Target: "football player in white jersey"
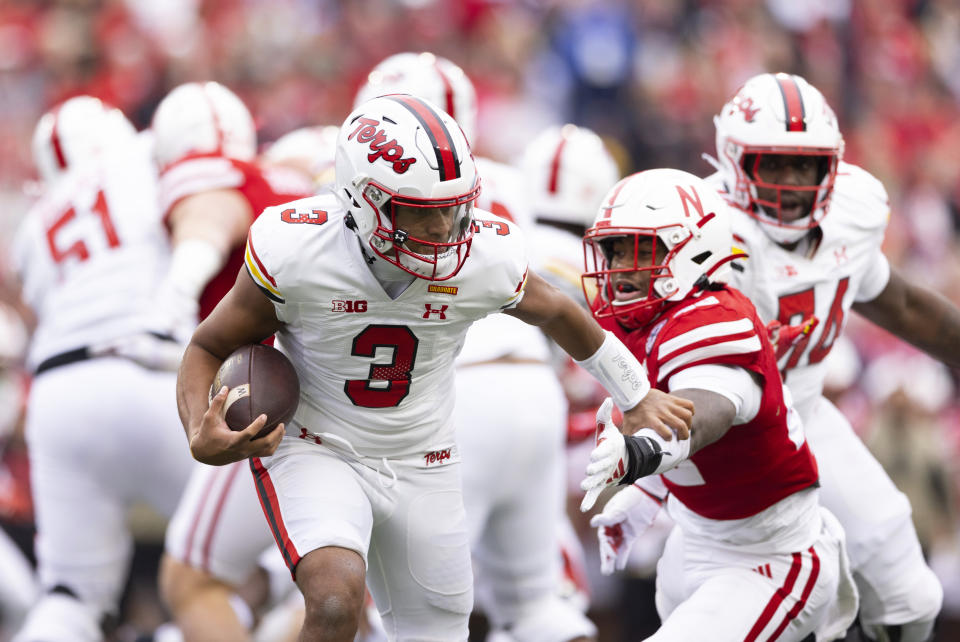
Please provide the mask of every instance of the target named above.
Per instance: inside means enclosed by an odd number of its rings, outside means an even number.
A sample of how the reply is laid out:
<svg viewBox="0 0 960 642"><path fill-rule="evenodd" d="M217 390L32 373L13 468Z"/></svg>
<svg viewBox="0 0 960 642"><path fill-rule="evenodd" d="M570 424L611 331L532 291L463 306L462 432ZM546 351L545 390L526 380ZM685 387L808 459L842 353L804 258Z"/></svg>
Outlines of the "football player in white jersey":
<svg viewBox="0 0 960 642"><path fill-rule="evenodd" d="M856 616L857 596L844 551L842 529L829 511L818 505L817 466L778 370L764 324L746 296L722 283L733 256L728 207L712 188L696 176L678 170L660 169L633 174L613 187L584 238L586 265L584 280L594 283L593 315L616 333L649 370L650 384L695 402L697 409L688 441L665 440L646 429L625 438L611 422L609 401L597 413L597 441L582 487L587 493L581 508L589 510L602 488L617 484L631 484L614 496L590 523L599 528L603 572L624 564L627 551L641 526L647 525L669 491L667 510L675 523L657 567L656 605L663 625L649 640L800 641L815 633L817 641L841 638ZM659 489L631 485L640 478L658 482ZM625 520L627 513L641 512L648 520Z"/></svg>
<svg viewBox="0 0 960 642"><path fill-rule="evenodd" d="M15 268L21 280L23 300L35 311L37 322L27 361L35 374L29 398L26 428L37 529L36 549L43 594L16 637L17 642L96 641L104 639L103 623L115 618L133 547L125 512L134 501L145 501L169 517L186 482L192 462L180 436L170 430L178 418L170 398L176 388L174 372L150 369L136 359L112 354L110 347L117 338L148 336L155 342L177 344L153 335L159 310L148 284L157 283L169 263L169 251L157 206L156 177L149 147L120 112L93 97L82 96L70 99L41 118L33 138L35 161L44 183L44 194L24 219L14 247Z"/></svg>
<svg viewBox="0 0 960 642"><path fill-rule="evenodd" d="M453 415L463 459L462 470L464 500L476 576L476 600L500 640L554 640L558 642L592 637L597 630L583 614L586 605L559 599L558 586L567 590L560 539L565 519L565 477L563 441L567 406L552 364L550 344L539 329L507 315L494 314L471 325L456 364L456 404ZM370 72L367 83L358 91L357 103L381 94L408 93L445 107L471 143L476 129L476 94L471 81L460 67L447 59L428 53L400 53L385 59ZM534 224L526 212L523 181L518 171L495 162L477 160L483 188L476 207L520 224L529 232ZM506 456L517 462L538 460L537 470L521 465L503 466ZM576 539L568 558L583 558ZM487 391L483 396L472 393L480 389Z"/></svg>
<svg viewBox="0 0 960 642"><path fill-rule="evenodd" d="M152 123L156 161L160 170L160 204L174 246L171 266L158 289L167 307L184 319L205 318L231 286L243 262L244 245L249 225L267 207L312 194L312 183L296 170L268 167L257 159L256 136L252 115L242 101L228 88L216 82L193 83L177 86L159 104ZM185 639L206 642L217 639L235 642L245 639L254 621L254 613L236 591L257 571L261 552L272 547L272 539L261 511L252 480L243 463L228 467L212 467L197 463L166 533L165 552L159 580L162 595Z"/></svg>
<svg viewBox="0 0 960 642"><path fill-rule="evenodd" d="M848 422L822 394L826 357L843 328L851 309L951 366L960 367L960 311L940 295L908 281L882 254L881 247L890 211L888 197L882 184L865 170L842 161L843 141L833 112L819 91L797 75L763 74L750 79L716 116L717 172L708 179L733 205L734 241L750 257L737 262L732 282L754 302L762 318L789 326L805 325L779 359L779 366L795 400L820 467L823 504L835 514L846 529L848 550L862 596L860 622L869 639L914 642L930 639L942 598L941 586L924 561L912 522L910 505L857 437Z"/></svg>
<svg viewBox="0 0 960 642"><path fill-rule="evenodd" d="M303 640L349 640L355 634L367 580L390 639L466 640L473 593L469 545L452 417L454 361L470 323L500 309L539 326L606 385L625 414L628 431L651 425L667 439L676 432L684 439L693 405L649 388L643 368L611 333L604 333L581 307L528 270L523 236L516 224L472 210L481 184L467 142L451 117L420 98L400 94L373 99L354 110L340 128L334 191L266 210L250 229L245 267L231 290L195 332L181 366L177 397L193 455L200 461L220 465L249 458L266 517L307 604ZM266 418L262 415L243 431L231 431L220 416L228 390L208 396L215 371L233 349L276 333L276 345L292 360L301 381L300 405L293 421L254 441Z"/></svg>

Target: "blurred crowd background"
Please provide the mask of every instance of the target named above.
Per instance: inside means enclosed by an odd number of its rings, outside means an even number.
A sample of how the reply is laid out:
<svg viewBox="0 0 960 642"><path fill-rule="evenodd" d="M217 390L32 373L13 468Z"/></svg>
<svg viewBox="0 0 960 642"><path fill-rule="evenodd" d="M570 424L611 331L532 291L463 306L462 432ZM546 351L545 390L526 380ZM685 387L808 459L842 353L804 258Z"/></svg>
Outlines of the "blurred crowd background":
<svg viewBox="0 0 960 642"><path fill-rule="evenodd" d="M15 228L35 194L29 139L38 117L56 102L81 92L98 96L121 108L139 128L147 127L157 103L169 89L185 81L215 79L237 91L255 114L261 145L301 125L341 123L367 71L386 56L403 51L432 51L462 65L478 89L480 115L477 152L498 160L513 162L526 142L547 125L564 122L586 125L601 134L615 152L624 172L669 165L703 175L713 171L700 154L714 152L713 116L745 79L764 70L800 73L823 92L838 115L846 143L845 159L872 171L889 189L892 213L885 246L888 257L910 277L960 302L960 4L954 0L271 0L0 0L0 282L4 299L10 292L4 257ZM831 393L902 490L912 498L919 536L947 590L941 639L960 639L952 621L960 619L960 531L958 525L960 422L957 376L885 334L853 317L845 341L834 348ZM610 580L593 576L595 609L605 640L637 639L643 613L635 606L649 588L639 563L635 573ZM7 440L0 469L0 521L29 549L30 508L21 448L15 435ZM152 619L149 570L133 586L147 597L128 599L130 621ZM145 518L143 551L158 546L157 529ZM593 534L586 532L588 554L595 556ZM7 390L17 364L7 362ZM0 346L16 343L16 337L2 336Z"/></svg>

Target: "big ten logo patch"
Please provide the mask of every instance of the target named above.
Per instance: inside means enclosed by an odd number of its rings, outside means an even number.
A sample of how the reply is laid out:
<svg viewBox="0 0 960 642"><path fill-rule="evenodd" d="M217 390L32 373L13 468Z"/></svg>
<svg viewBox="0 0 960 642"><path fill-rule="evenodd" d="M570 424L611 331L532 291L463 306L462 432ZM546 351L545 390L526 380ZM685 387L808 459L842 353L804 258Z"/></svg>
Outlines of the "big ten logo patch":
<svg viewBox="0 0 960 642"><path fill-rule="evenodd" d="M394 171L399 174L405 173L416 160L414 157L403 158L404 150L395 138L387 140L386 132L380 127L380 121L367 118L360 117L356 120L357 126L348 136L348 140L356 139L358 143L364 144L369 143L369 147L372 151L367 157L369 162L372 163L381 158L391 163Z"/></svg>
<svg viewBox="0 0 960 642"><path fill-rule="evenodd" d="M365 300L332 300L332 312L357 313L363 313L367 312L368 306L368 302Z"/></svg>

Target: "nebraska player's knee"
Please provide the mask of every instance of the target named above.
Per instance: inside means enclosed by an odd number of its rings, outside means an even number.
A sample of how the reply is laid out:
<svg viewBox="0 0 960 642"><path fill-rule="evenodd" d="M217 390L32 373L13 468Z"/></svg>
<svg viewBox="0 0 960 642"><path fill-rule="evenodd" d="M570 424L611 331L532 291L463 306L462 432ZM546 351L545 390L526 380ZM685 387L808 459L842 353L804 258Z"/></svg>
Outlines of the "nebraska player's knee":
<svg viewBox="0 0 960 642"><path fill-rule="evenodd" d="M24 625L14 638L12 642L100 642L103 638L103 632L99 623L99 614L95 608L69 595L58 593L52 593L44 596L31 610Z"/></svg>
<svg viewBox="0 0 960 642"><path fill-rule="evenodd" d="M297 584L304 596L306 610L304 628L304 633L323 635L322 640L352 640L358 627L365 596L365 564L360 554L353 550L332 546L313 550L301 559L295 570Z"/></svg>

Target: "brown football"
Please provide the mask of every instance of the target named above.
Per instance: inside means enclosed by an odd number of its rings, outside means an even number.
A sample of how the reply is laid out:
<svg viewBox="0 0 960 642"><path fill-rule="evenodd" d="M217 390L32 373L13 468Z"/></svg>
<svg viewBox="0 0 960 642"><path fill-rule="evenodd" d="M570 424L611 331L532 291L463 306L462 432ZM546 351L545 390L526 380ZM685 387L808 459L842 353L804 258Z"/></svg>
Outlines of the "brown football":
<svg viewBox="0 0 960 642"><path fill-rule="evenodd" d="M293 416L298 406L300 394L299 381L294 367L285 355L275 348L261 344L250 344L238 348L223 362L214 379L210 393L211 399L224 385L229 388L228 395L224 408L224 417L227 424L232 430L243 430L261 414L267 415L267 423L255 438L259 438L268 434L281 422L286 424Z"/></svg>

